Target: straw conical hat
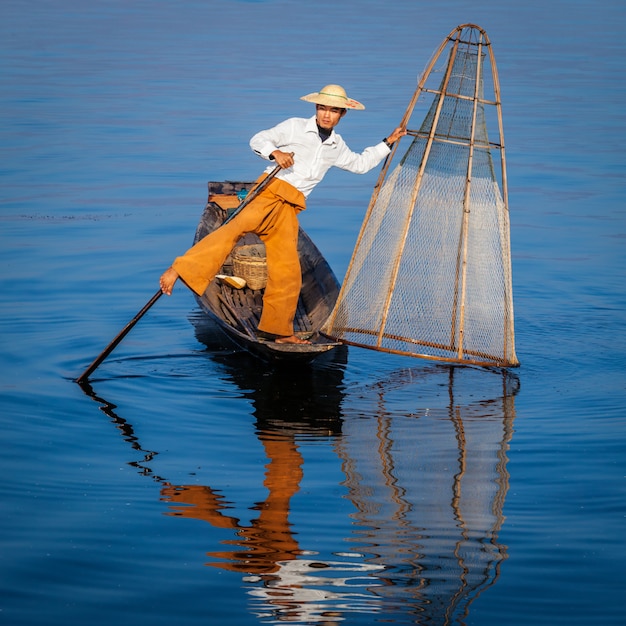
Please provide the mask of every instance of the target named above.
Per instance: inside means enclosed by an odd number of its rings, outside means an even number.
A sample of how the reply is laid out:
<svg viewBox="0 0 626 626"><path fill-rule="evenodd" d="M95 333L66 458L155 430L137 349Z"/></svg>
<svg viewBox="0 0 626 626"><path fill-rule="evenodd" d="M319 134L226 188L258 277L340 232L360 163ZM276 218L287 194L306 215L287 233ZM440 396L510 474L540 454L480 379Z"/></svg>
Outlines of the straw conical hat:
<svg viewBox="0 0 626 626"><path fill-rule="evenodd" d="M357 101L348 97L344 89L340 86L331 84L324 87L318 92L314 92L300 98L305 101L328 106L361 110L365 109L364 105Z"/></svg>

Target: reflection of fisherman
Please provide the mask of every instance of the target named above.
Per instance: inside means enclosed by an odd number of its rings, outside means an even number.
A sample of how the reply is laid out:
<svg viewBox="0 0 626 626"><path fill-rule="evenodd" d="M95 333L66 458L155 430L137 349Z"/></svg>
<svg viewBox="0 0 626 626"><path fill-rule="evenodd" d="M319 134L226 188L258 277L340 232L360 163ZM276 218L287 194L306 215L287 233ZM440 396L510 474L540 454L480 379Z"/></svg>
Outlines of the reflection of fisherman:
<svg viewBox="0 0 626 626"><path fill-rule="evenodd" d="M187 485L179 487L165 486L161 492L168 500L194 506L176 507L176 515L200 519L210 522L214 527L237 529L241 542L245 547L245 556L227 551L210 553L215 557L229 561L211 564L224 569L257 574L269 574L279 569L278 562L296 558L300 549L291 531L288 518L290 498L298 492L302 475L303 459L292 438L273 440L269 438L262 441L269 460L264 485L270 492L260 510L258 518L245 527L235 518L222 513L226 506L210 487L199 485Z"/></svg>
<svg viewBox="0 0 626 626"><path fill-rule="evenodd" d="M339 623L334 619L351 608L355 610L367 603L368 611L377 611L379 603L378 599L363 591L363 577L382 570L383 566L352 562L320 562L300 557L305 553L300 547L288 519L292 497L298 493L303 475L302 466L304 461L292 435L279 437L275 434L261 439L269 460L264 485L268 490L268 496L258 508L259 516L244 526L239 519L223 513L230 505L208 486L196 485L173 486L166 483L161 492L165 499L172 503L173 515L204 520L215 527L237 530L237 540L224 542L231 546L234 542L237 549L210 552L209 556L220 560L208 565L245 574L244 581L253 585L247 590L259 604L255 610L270 610L281 615L279 621L305 623L322 622L326 624ZM367 578L367 588L378 585L376 581Z"/></svg>
<svg viewBox="0 0 626 626"><path fill-rule="evenodd" d="M179 276L197 295L202 295L239 239L247 232L257 233L266 246L268 277L263 300L263 309L258 331L273 336L279 343L309 343L293 334L293 323L302 280L297 249L298 227L297 213L305 209L307 196L332 166L356 173L366 173L377 165L389 154L390 146L407 132L399 128L378 144L368 148L359 154L351 151L334 129L348 109L365 109L362 104L348 97L344 89L338 85L327 85L319 91L301 98L316 105L316 115L309 119L291 118L272 128L258 133L250 141L251 148L263 158L275 161L282 169L275 179L243 210L220 228L205 237L182 256L177 258L161 277L160 283L163 292L170 295Z"/></svg>

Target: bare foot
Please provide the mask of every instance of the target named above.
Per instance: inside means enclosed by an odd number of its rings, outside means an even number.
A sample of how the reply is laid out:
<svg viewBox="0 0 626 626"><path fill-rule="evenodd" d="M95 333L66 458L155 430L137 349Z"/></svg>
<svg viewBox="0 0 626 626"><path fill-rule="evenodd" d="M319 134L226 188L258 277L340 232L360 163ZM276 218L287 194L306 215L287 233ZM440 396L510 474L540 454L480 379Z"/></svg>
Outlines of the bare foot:
<svg viewBox="0 0 626 626"><path fill-rule="evenodd" d="M163 274L160 279L160 284L162 292L168 295L171 295L175 282L179 278L179 274L170 266Z"/></svg>
<svg viewBox="0 0 626 626"><path fill-rule="evenodd" d="M310 344L311 342L307 340L299 338L295 335L279 337L278 336L275 340L276 343L283 344Z"/></svg>

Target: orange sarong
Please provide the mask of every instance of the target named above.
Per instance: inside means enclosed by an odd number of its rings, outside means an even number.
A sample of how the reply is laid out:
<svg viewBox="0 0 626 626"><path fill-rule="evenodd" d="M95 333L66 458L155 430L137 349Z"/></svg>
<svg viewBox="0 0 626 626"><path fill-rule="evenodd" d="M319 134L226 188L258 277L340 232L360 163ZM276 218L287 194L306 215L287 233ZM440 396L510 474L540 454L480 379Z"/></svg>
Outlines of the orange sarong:
<svg viewBox="0 0 626 626"><path fill-rule="evenodd" d="M268 276L263 299L263 309L259 325L260 331L282 336L293 335L293 322L302 283L301 271L297 249L299 227L297 214L306 207L305 196L290 184L275 178L270 184L239 213L229 221L199 241L182 256L176 258L172 266L187 285L198 295L202 295L219 270L239 239L248 232L256 233L265 244Z"/></svg>

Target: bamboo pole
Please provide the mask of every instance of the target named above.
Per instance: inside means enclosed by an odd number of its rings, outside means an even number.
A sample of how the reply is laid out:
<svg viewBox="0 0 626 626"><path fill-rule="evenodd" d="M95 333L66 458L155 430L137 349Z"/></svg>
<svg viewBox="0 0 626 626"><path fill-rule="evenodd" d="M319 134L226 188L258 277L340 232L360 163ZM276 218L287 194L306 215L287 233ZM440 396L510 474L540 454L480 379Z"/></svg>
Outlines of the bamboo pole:
<svg viewBox="0 0 626 626"><path fill-rule="evenodd" d="M437 105L427 141L409 203L409 210L405 220L405 224L400 241L399 252L394 260L394 265L392 271L392 277L389 284L383 309L383 313L376 346L381 346L387 322L389 310L405 246L417 199L430 153L433 143L451 74L452 69L458 48L458 37L453 45L448 62L444 79L440 89L441 93ZM437 61L438 55L433 62Z"/></svg>
<svg viewBox="0 0 626 626"><path fill-rule="evenodd" d="M474 90L474 97L470 135L470 141L465 192L463 206L463 218L461 235L463 250L462 257L461 280L461 295L459 325L458 342L458 350L457 354L460 361L463 358L465 323L465 310L467 290L467 265L469 234L471 203L471 191L472 175L474 152L474 142L476 130L476 119L478 107L477 97L480 91L480 87L482 75L481 57L482 53L482 41L479 41L477 52L476 70Z"/></svg>

